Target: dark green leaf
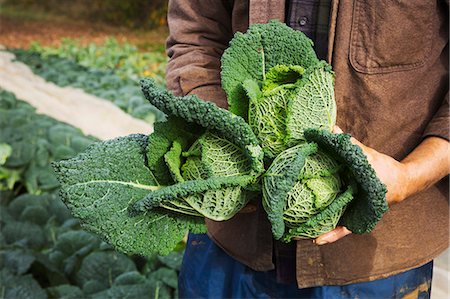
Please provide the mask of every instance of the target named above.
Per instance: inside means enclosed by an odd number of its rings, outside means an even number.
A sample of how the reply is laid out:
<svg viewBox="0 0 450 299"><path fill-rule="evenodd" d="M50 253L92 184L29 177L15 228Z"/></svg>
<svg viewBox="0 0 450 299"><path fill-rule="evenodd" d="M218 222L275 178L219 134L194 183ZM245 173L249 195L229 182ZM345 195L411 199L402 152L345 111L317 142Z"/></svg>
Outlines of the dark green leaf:
<svg viewBox="0 0 450 299"><path fill-rule="evenodd" d="M80 269L76 275L76 279L79 286L84 286L84 284L91 280L97 280L100 284L106 288L111 287L113 282L116 277L123 273L131 271L136 271L136 268L133 262L126 256L122 254L114 252L93 252L86 257L82 262Z"/></svg>
<svg viewBox="0 0 450 299"><path fill-rule="evenodd" d="M80 288L76 286L65 284L61 285L59 285L54 287L50 287L46 289L48 294L50 298L69 299L77 299L84 298L85 296Z"/></svg>
<svg viewBox="0 0 450 299"><path fill-rule="evenodd" d="M10 273L7 269L2 269L0 272L0 290L2 290L2 298L7 299L28 299L26 298L35 299L43 299L47 298L47 294L33 278L31 274L20 276L15 276Z"/></svg>

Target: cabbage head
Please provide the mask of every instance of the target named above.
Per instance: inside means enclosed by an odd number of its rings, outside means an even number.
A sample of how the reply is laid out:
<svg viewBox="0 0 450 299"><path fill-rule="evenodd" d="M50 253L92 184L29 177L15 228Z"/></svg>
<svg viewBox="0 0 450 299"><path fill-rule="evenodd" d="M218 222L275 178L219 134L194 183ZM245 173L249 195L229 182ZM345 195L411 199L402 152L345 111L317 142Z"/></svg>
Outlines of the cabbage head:
<svg viewBox="0 0 450 299"><path fill-rule="evenodd" d="M182 167L182 175L184 180L204 180L213 177L236 177L250 174L251 168L251 164L243 152L235 145L229 141L210 132L207 132L196 141L187 152L182 155L187 158L185 163ZM185 213L202 215L210 219L217 221L221 221L229 219L237 213L248 201L248 192L239 185L210 190L200 193L195 193L177 200L163 202L164 208L170 208L171 205L178 205L178 209L174 209Z"/></svg>
<svg viewBox="0 0 450 299"><path fill-rule="evenodd" d="M304 129L309 128L323 129L331 131L336 121L336 106L334 98L334 76L329 65L324 62L320 62L306 69L297 65L277 65L271 68L265 75L262 82L258 82L253 79L249 79L243 82L243 87L249 99L248 120L250 126L262 145L266 157L273 158L289 147L293 146L305 140L303 134Z"/></svg>
<svg viewBox="0 0 450 299"><path fill-rule="evenodd" d="M273 234L276 239L282 239L288 242L293 235L308 238L314 238L334 228L345 210L346 205L352 198L353 189L346 186L346 177L341 173L342 167L339 162L323 150L319 149L315 143L309 143L305 142L285 150L275 158L263 178L263 205L271 221Z"/></svg>

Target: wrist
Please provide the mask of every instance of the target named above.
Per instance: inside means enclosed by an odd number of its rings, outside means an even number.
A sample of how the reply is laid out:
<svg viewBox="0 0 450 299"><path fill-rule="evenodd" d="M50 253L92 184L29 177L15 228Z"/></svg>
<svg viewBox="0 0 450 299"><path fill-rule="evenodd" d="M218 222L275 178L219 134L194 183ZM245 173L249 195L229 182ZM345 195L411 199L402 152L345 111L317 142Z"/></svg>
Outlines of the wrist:
<svg viewBox="0 0 450 299"><path fill-rule="evenodd" d="M414 175L414 168L410 163L406 163L398 162L399 164L399 180L397 186L398 184L398 193L396 197L393 201L393 203L398 203L404 200L416 192L415 190Z"/></svg>
<svg viewBox="0 0 450 299"><path fill-rule="evenodd" d="M448 141L437 137L428 137L404 159L400 162L402 170L403 191L401 196L402 200L414 194L421 192L431 186L449 173L450 164L449 166L450 159L448 159L449 149L449 145Z"/></svg>
<svg viewBox="0 0 450 299"><path fill-rule="evenodd" d="M404 163L399 162L395 161L396 166L391 169L393 175L395 175L395 184L391 184L387 185L388 191L386 197L389 204L395 204L400 202L407 198L412 193L411 189L413 185L411 175L410 166Z"/></svg>

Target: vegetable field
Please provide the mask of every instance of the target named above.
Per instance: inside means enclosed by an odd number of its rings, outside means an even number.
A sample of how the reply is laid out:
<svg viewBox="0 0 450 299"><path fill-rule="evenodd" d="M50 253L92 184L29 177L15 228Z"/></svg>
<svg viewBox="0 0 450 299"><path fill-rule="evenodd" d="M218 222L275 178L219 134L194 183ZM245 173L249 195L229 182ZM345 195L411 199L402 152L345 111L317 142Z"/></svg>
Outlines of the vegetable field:
<svg viewBox="0 0 450 299"><path fill-rule="evenodd" d="M295 237L313 238L334 228L340 222L356 233L369 233L387 209L385 190L360 148L351 143L349 134L331 134L337 111L334 99L334 75L331 66L317 58L309 39L279 22L252 25L246 34L236 34L222 58L222 86L228 98L229 112L194 96L177 97L165 89L164 75L167 59L160 44L153 46L150 51L142 52L133 44L110 37L99 43L87 43L65 37L56 47L36 42L25 48L4 48L0 53L0 298L178 298L178 277L185 245L183 239L187 232L205 233L204 217L217 221L228 220L251 201L261 200L276 239L289 243ZM437 265L435 281L439 282L449 271ZM439 286L433 287L435 293L440 294Z"/></svg>
<svg viewBox="0 0 450 299"><path fill-rule="evenodd" d="M59 184L51 166L51 162L73 157L97 141L98 137L87 135L78 128L46 115L44 111L37 112L35 107L0 86L0 298L177 298L177 279L182 257L183 243L165 257L154 254L145 257L119 253L95 235L82 229L78 220L74 219L59 197ZM35 44L29 49L11 49L3 50L15 55L16 63L22 62L37 76L55 84L57 88L78 88L80 95L91 94L108 102L134 118L146 122L150 129L156 120L161 120L164 115L144 99L137 80L141 75L153 77L162 87L166 59L162 52L143 54L130 44L120 44L113 38L100 45L91 44L82 46L74 40L65 40L60 47L43 47Z"/></svg>

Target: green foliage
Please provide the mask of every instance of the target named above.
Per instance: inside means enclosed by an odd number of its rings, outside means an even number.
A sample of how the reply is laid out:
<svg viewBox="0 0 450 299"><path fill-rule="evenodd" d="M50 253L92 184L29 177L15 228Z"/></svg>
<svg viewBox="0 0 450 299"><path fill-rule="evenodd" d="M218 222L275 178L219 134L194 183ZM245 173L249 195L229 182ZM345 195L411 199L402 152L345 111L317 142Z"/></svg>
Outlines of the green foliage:
<svg viewBox="0 0 450 299"><path fill-rule="evenodd" d="M54 172L49 164L56 159L70 158L92 144L96 139L83 135L79 130L42 115L38 115L31 106L19 100L11 93L0 91L0 150L5 160L0 170L0 174L16 174L10 184L11 177L0 177L2 186L8 187L8 191L0 191L0 286L1 298L103 298L107 295L114 298L125 297L114 294L127 294L128 297L139 298L160 294L160 297L173 298L177 292L172 288L173 273L167 278L161 275L150 279L149 274L163 267L172 269L177 275L182 252L172 252L166 261L153 254L146 259L116 253L95 235L80 229L79 223L56 194L59 185ZM82 285L88 266L96 257L109 267L97 272L95 280L90 280ZM126 278L120 279L124 271L130 273L128 269L139 270L144 281L121 288L126 282ZM112 272L117 279L109 284ZM134 289L139 289L141 293L135 293ZM42 195L24 193L26 191ZM51 185L44 181L57 183ZM118 259L121 266L117 267Z"/></svg>
<svg viewBox="0 0 450 299"><path fill-rule="evenodd" d="M330 67L326 62L318 60L313 50L311 41L302 33L289 28L285 25L278 22L271 22L267 24L252 25L245 34L237 33L222 57L222 84L228 96L230 111L247 118L249 124L260 141L266 157L272 159L286 149L304 141L303 130L307 128L318 128L331 130L336 120L336 107L333 90L334 78ZM241 70L245 66L246 71Z"/></svg>
<svg viewBox="0 0 450 299"><path fill-rule="evenodd" d="M307 129L304 134L308 142L289 148L276 157L264 176L263 183L263 201L264 207L272 224L273 237L289 242L292 237L297 236L308 238L314 238L334 228L339 222L355 233L361 234L370 232L388 209L385 198L386 188L377 177L360 147L350 143L350 136L346 134L332 134L325 130ZM313 144L317 144L319 150L309 150ZM285 225L291 229L285 231Z"/></svg>
<svg viewBox="0 0 450 299"><path fill-rule="evenodd" d="M112 281L121 274L131 271L136 271L135 264L126 256L122 254L114 252L92 252L84 258L76 275L77 284L84 288L85 284L91 281L96 281L97 285L101 285L102 289L106 289L112 286ZM108 273L108 276L102 275L104 273Z"/></svg>
<svg viewBox="0 0 450 299"><path fill-rule="evenodd" d="M54 83L62 87L72 87L79 88L90 94L109 100L121 109L132 116L143 120L151 124L158 120L164 119L164 115L153 106L146 101L142 94L137 80L126 76L122 77L116 74L116 70L108 69L96 69L92 67L85 67L72 60L53 55L45 56L35 52L24 50L13 50L17 60L24 63L31 68L34 73L42 77L46 80Z"/></svg>
<svg viewBox="0 0 450 299"><path fill-rule="evenodd" d="M178 274L182 255L178 252L173 252L166 257L152 255L146 260L133 258L113 251L93 234L83 231L57 196L53 194L38 195L22 194L8 203L2 203L0 220L2 225L0 249L0 286L3 298L103 298L107 295L113 298L117 298L115 294L127 294L128 298L138 298L147 297L158 292L166 298L173 298L177 286L174 282ZM35 215L24 217L30 207L39 212L47 216L45 223Z"/></svg>
<svg viewBox="0 0 450 299"><path fill-rule="evenodd" d="M184 120L180 118L169 116L166 121L155 123L154 130L152 134L148 138L148 150L146 155L148 166L157 181L162 185L169 185L174 183L173 175L167 163L171 163L172 161L170 156L174 154L169 154L169 161L166 160L166 155L170 150L174 142L179 143L182 151L185 151L199 136L204 130L203 128L192 123L188 123ZM172 172L176 171L172 166Z"/></svg>
<svg viewBox="0 0 450 299"><path fill-rule="evenodd" d="M16 182L20 180L20 171L15 170L11 170L5 167L1 167L6 163L7 158L11 157L12 151L12 147L6 143L2 143L1 145L0 143L0 190L12 190Z"/></svg>
<svg viewBox="0 0 450 299"><path fill-rule="evenodd" d="M299 86L295 91L295 99L289 102L286 114L286 132L285 143L289 146L291 146L305 140L303 133L304 129L309 128L314 128L327 130L331 132L336 121L336 105L334 97L334 76L329 65L322 61L316 65L307 69L303 77Z"/></svg>
<svg viewBox="0 0 450 299"><path fill-rule="evenodd" d="M222 59L222 70L221 74L222 82L222 86L226 93L228 98L229 110L237 115L246 118L248 113L248 102L245 101L246 97L246 93L242 85L246 80L251 79L257 82L264 81L267 71L277 65L295 65L307 67L317 64L318 60L312 46L312 41L305 36L302 32L294 30L279 22L272 21L267 24L255 24L251 26L245 34L237 32L230 43L230 47L225 50Z"/></svg>
<svg viewBox="0 0 450 299"><path fill-rule="evenodd" d="M216 220L226 220L236 214L247 202L249 198L245 189L255 184L263 169L263 155L255 136L244 120L212 104L203 102L195 97L177 97L155 86L154 81L142 80L143 89L146 96L154 105L169 115L166 122L156 124L154 133L149 136L134 135L96 144L83 153L71 159L53 163L62 186L61 193L63 200L86 229L98 234L106 241L123 252L149 255L154 252L167 255L184 236L187 231L201 232L205 230L202 218L193 216L201 215ZM198 166L204 170L204 177L190 177L196 172L189 169L193 165Z"/></svg>
<svg viewBox="0 0 450 299"><path fill-rule="evenodd" d="M242 175L240 176L218 177L213 177L201 180L192 180L179 183L161 188L154 188L152 192L148 193L144 198L131 206L129 211L134 215L159 207L162 201L170 201L178 198L191 197L189 196L212 191L226 189L230 187L244 187L249 185L255 178L250 175ZM227 204L234 206L233 201ZM210 204L214 204L213 200Z"/></svg>
<svg viewBox="0 0 450 299"><path fill-rule="evenodd" d="M272 225L272 232L275 238L279 239L283 236L285 229L285 225L283 217L286 204L286 200L290 191L294 188L295 183L298 181L300 173L308 156L317 151L317 146L314 144L303 144L292 148L288 149L281 154L277 156L263 177L263 206L268 215L268 218Z"/></svg>
<svg viewBox="0 0 450 299"><path fill-rule="evenodd" d="M128 253L137 253L147 256L155 252L162 254L168 254L184 236L189 229L202 230L202 219L179 215L175 216L169 213L159 210L149 210L144 214L132 217L128 214L127 207L137 201L148 196L149 192L157 190L162 188L151 174L145 163L148 138L142 135L133 135L95 144L83 153L72 159L53 163L61 184L61 192L62 198L74 215L81 220L83 227L99 235L106 241L121 251Z"/></svg>
<svg viewBox="0 0 450 299"><path fill-rule="evenodd" d="M82 45L78 40L67 38L61 39L61 44L57 47L45 47L35 42L30 46L29 51L40 53L44 59L54 56L74 61L80 65L89 68L101 70L113 70L120 78L137 80L142 77L152 77L159 85L164 85L165 68L167 63L167 58L164 51L146 52L141 52L132 44L127 42L119 43L114 37L109 37L101 44L90 43L86 45Z"/></svg>
<svg viewBox="0 0 450 299"><path fill-rule="evenodd" d="M150 79L141 79L142 89L146 98L157 108L169 115L179 117L190 123L194 123L212 131L217 131L219 135L224 136L243 151L250 161L251 165L251 174L257 177L264 171L263 164L263 153L256 137L247 123L242 118L235 115L226 110L220 108L212 103L203 101L194 95L182 97L177 97L168 91L156 87L154 81Z"/></svg>
<svg viewBox="0 0 450 299"><path fill-rule="evenodd" d="M185 155L188 156L183 168L186 180L204 180L211 177L226 178L245 178L244 176L249 174L251 170L249 161L238 147L227 140L208 132L200 137L197 141ZM233 216L247 203L249 199L246 195L246 191L241 187L246 187L247 181L241 186L232 185L228 187L212 190L207 190L200 194L193 194L184 198L192 207L206 217L217 221L221 221L229 219Z"/></svg>
<svg viewBox="0 0 450 299"><path fill-rule="evenodd" d="M46 299L47 295L46 293L33 277L31 274L19 276L14 275L9 272L8 269L5 268L0 271L0 290L2 290L2 298L8 299L23 298L27 298Z"/></svg>
<svg viewBox="0 0 450 299"><path fill-rule="evenodd" d="M335 227L343 214L342 222L358 233L370 232L386 210L385 194L382 184L376 176L362 153L354 154L355 150L350 144L336 142L344 137L330 137L332 129L336 121L336 104L334 98L334 75L330 65L323 61L319 61L314 52L311 41L303 33L296 31L277 21L267 23L251 25L246 33L236 33L222 57L222 86L227 94L230 111L247 119L263 150L269 167L263 177L263 204L272 225L272 231L275 238L289 241L294 235L313 238ZM310 134L308 139L304 132L311 129L324 130L323 133ZM343 215L346 206L358 191L357 199L350 204L348 211Z"/></svg>
<svg viewBox="0 0 450 299"><path fill-rule="evenodd" d="M248 91L248 80L244 81L244 87L247 91L249 99L248 122L261 143L266 157L273 158L287 148L285 143L286 131L286 111L291 100L295 95L292 90L296 82L299 81L304 70L301 67L276 65L268 72L265 79L262 83L262 90L259 94Z"/></svg>
<svg viewBox="0 0 450 299"><path fill-rule="evenodd" d="M51 191L56 189L58 185L54 172L50 165L52 161L73 157L78 152L84 149L97 139L89 136L84 136L80 130L66 124L61 123L49 117L35 113L35 109L27 103L20 101L11 93L0 90L0 144L7 144L11 149L11 153L2 156L5 160L0 167L0 189L25 188L29 193L38 194L44 191Z"/></svg>
<svg viewBox="0 0 450 299"><path fill-rule="evenodd" d="M347 206L354 198L354 191L351 185L344 192L339 195L324 209L313 215L300 225L293 227L283 236L283 242L289 242L294 237L302 237L306 238L315 237L332 230L340 220Z"/></svg>
<svg viewBox="0 0 450 299"><path fill-rule="evenodd" d="M346 134L332 134L323 130L309 129L305 131L305 137L308 141L317 143L322 148L330 153L348 168L346 172L355 182L358 192L353 201L349 205L341 220L342 224L355 233L361 234L370 232L388 209L388 205L385 196L387 191L386 187L379 179L367 159L361 148L350 141L350 135Z"/></svg>
<svg viewBox="0 0 450 299"><path fill-rule="evenodd" d="M3 144L0 144L0 165L1 165L5 164L6 160L10 155L11 157L12 151L12 147L5 143L1 143Z"/></svg>
<svg viewBox="0 0 450 299"><path fill-rule="evenodd" d="M272 224L272 230L275 238L288 242L295 236L309 238L314 238L334 228L342 215L348 202L353 199L354 187L343 188L346 183L338 172L341 168L338 162L314 143L303 143L286 150L276 157L266 173L263 182L263 203ZM285 226L291 228L286 231Z"/></svg>
<svg viewBox="0 0 450 299"><path fill-rule="evenodd" d="M182 146L180 142L176 140L174 140L172 146L168 152L164 154L164 159L170 172L172 176L172 179L176 182L181 182L185 181L181 174L181 163Z"/></svg>
<svg viewBox="0 0 450 299"><path fill-rule="evenodd" d="M47 290L48 293L50 298L71 299L78 299L83 297L84 295L82 291L79 287L67 284L62 284L64 285L60 285L53 287L49 287Z"/></svg>

